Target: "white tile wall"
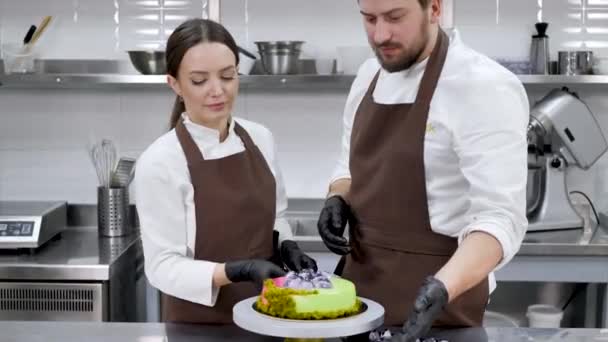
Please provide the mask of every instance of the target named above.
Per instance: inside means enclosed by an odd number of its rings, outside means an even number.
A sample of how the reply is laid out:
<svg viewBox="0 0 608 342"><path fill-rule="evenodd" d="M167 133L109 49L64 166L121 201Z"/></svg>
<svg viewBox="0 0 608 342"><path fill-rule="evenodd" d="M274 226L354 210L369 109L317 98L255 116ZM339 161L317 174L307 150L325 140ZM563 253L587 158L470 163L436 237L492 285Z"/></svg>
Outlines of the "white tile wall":
<svg viewBox="0 0 608 342"><path fill-rule="evenodd" d="M189 17L197 17L206 16L207 0L186 0L182 1L160 0L141 1L135 0L22 0L17 3L11 0L1 0L0 9L0 21L3 25L0 35L0 41L8 42L21 41L31 24L38 25L44 16L49 15L54 16L50 26L37 44L39 55L44 58L103 59L127 59L126 49L162 49L168 36L178 24Z"/></svg>
<svg viewBox="0 0 608 342"><path fill-rule="evenodd" d="M95 174L84 148L92 138L113 137L123 153L136 156L156 137L165 131L173 97L169 90L8 90L0 87L0 199L66 199L72 202L95 202ZM242 93L236 107L236 114L265 124L275 133L289 197L323 197L338 152L342 109L348 89L330 91L280 91L248 90ZM608 28L604 14L608 11L605 0L456 0L454 6L454 22L469 45L493 57L526 59L534 23L539 17L550 22L551 47L554 51L576 43L592 46L598 54L606 53L602 46L608 39L602 28ZM45 14L56 17L40 43L39 52L45 58L124 59L126 46L138 43L137 36L129 34L125 0L19 0L0 0L0 42L20 40L31 23L37 24ZM304 57L335 57L335 46L366 44L355 0L223 0L222 20L241 45L252 48L255 40L276 39L305 39ZM574 170L568 179L572 186L604 198L595 186L597 178L605 174L608 161L606 156L588 172ZM603 89L579 89L608 132L608 100ZM195 0L186 11L189 16L200 16L205 0ZM550 89L534 89L529 92L531 100L537 99Z"/></svg>
<svg viewBox="0 0 608 342"><path fill-rule="evenodd" d="M476 49L490 56L514 59L526 59L529 53L530 37L535 31L534 24L538 21L545 21L549 23L548 32L553 59L557 59L557 51L562 50L582 49L591 50L599 56L608 56L608 2L601 0L487 0L480 1L469 0L455 0L455 24L461 31L466 42Z"/></svg>

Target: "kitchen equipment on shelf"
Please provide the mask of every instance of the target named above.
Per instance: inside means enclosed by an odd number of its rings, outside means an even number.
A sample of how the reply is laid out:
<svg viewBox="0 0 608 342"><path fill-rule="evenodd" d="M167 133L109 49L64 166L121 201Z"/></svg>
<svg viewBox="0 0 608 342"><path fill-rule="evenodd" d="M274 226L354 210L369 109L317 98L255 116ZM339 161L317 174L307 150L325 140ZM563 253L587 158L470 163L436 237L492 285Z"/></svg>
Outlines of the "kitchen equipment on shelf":
<svg viewBox="0 0 608 342"><path fill-rule="evenodd" d="M333 59L326 58L323 58L319 59L315 59L315 67L317 74L322 75L329 75L334 73L335 60Z"/></svg>
<svg viewBox="0 0 608 342"><path fill-rule="evenodd" d="M593 66L593 72L594 74L603 75L607 75L608 73L608 58L606 57L597 57L597 55L594 59Z"/></svg>
<svg viewBox="0 0 608 342"><path fill-rule="evenodd" d="M248 51L240 47L239 48L239 58L238 73L242 75L249 75L253 70L257 60L257 57Z"/></svg>
<svg viewBox="0 0 608 342"><path fill-rule="evenodd" d="M538 34L533 35L532 38L530 52L531 74L549 74L550 53L549 48L549 38L546 33L548 25L548 23L542 22L534 24Z"/></svg>
<svg viewBox="0 0 608 342"><path fill-rule="evenodd" d="M237 46L238 50L238 52L242 54L251 59L256 60L257 58L254 54L246 49L242 48L241 46Z"/></svg>
<svg viewBox="0 0 608 342"><path fill-rule="evenodd" d="M22 43L7 43L2 45L2 53L4 65L4 74L25 73L31 73L35 71L35 51L26 49Z"/></svg>
<svg viewBox="0 0 608 342"><path fill-rule="evenodd" d="M26 52L27 52L32 49L35 43L39 40L42 35L46 30L51 21L52 17L53 16L45 16L42 20L40 24L37 28L33 34L31 39L25 46Z"/></svg>
<svg viewBox="0 0 608 342"><path fill-rule="evenodd" d="M64 231L67 225L67 203L59 201L50 202L18 201L0 201L0 249L34 249L41 246L61 232Z"/></svg>
<svg viewBox="0 0 608 342"><path fill-rule="evenodd" d="M588 107L577 95L566 88L552 90L535 104L530 112L530 119L527 131L528 142L527 214L529 222L528 231L583 228L583 219L577 214L570 201L566 178L567 171L574 165L586 171L608 150L608 144L593 114Z"/></svg>
<svg viewBox="0 0 608 342"><path fill-rule="evenodd" d="M121 157L112 173L111 187L128 187L131 182L134 175L136 160L135 158Z"/></svg>
<svg viewBox="0 0 608 342"><path fill-rule="evenodd" d="M559 73L565 75L584 75L593 73L593 51L559 51L558 55Z"/></svg>
<svg viewBox="0 0 608 342"><path fill-rule="evenodd" d="M23 40L23 44L25 45L29 43L30 43L35 32L37 28L36 25L31 25L26 34Z"/></svg>
<svg viewBox="0 0 608 342"><path fill-rule="evenodd" d="M277 75L288 74L298 74L298 65L302 47L304 43L303 41L255 41L260 55L263 68L267 74Z"/></svg>
<svg viewBox="0 0 608 342"><path fill-rule="evenodd" d="M129 50L128 53L131 62L135 69L141 73L145 75L158 74L166 74L167 70L165 56L165 52L156 50Z"/></svg>
<svg viewBox="0 0 608 342"><path fill-rule="evenodd" d="M337 67L338 73L342 73L348 75L356 75L360 66L369 58L373 57L373 52L371 48L365 44L361 46L339 46L336 48L337 54Z"/></svg>

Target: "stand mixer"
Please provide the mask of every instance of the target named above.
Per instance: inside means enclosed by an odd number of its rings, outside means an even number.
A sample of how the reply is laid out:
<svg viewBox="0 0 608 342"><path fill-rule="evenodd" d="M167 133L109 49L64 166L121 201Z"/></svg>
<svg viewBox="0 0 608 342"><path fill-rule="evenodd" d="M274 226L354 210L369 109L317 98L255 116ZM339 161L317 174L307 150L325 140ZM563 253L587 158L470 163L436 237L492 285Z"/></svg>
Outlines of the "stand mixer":
<svg viewBox="0 0 608 342"><path fill-rule="evenodd" d="M589 169L604 153L608 149L608 145L596 119L588 107L577 95L566 88L552 90L532 107L530 114L530 120L527 131L528 143L527 217L529 222L528 231L567 229L583 227L583 220L574 209L570 201L566 183L566 176L568 168L576 166L584 170Z"/></svg>

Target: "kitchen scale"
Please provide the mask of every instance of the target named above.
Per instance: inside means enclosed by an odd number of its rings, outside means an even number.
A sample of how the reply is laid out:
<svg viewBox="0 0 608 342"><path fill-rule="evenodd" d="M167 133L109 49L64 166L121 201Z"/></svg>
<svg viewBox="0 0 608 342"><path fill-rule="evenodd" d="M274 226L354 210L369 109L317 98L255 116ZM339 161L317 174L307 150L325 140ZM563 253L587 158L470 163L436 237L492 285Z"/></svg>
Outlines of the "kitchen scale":
<svg viewBox="0 0 608 342"><path fill-rule="evenodd" d="M0 249L35 249L41 246L61 232L67 227L67 202L63 202L59 201L55 202L11 201L0 201Z"/></svg>
<svg viewBox="0 0 608 342"><path fill-rule="evenodd" d="M385 310L380 304L368 299L360 297L359 298L363 303L365 308L361 313L351 316L343 318L323 320L297 320L277 318L259 312L255 310L254 305L258 297L256 296L241 301L233 307L233 319L235 324L243 329L262 335L287 338L287 341L295 339L317 341L324 338L334 338L350 336L368 332L373 330L383 325Z"/></svg>

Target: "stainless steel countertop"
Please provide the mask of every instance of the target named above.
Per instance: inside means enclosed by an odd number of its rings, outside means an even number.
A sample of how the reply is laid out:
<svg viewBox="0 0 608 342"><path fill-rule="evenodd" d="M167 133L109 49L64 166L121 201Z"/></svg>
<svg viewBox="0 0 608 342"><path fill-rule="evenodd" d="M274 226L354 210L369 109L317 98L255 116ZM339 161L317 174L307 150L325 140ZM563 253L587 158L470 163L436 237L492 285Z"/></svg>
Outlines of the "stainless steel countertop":
<svg viewBox="0 0 608 342"><path fill-rule="evenodd" d="M156 323L116 323L40 322L0 322L0 328L3 342L78 342L82 341L91 342L201 342L230 341L283 341L283 339L262 336L253 334L234 326L181 325ZM608 339L608 330L590 329L539 329L517 328L480 328L476 329L462 329L435 333L433 336L453 342L528 342L541 341L550 342L567 341L588 342L604 340ZM339 341L337 339L326 339L327 342Z"/></svg>
<svg viewBox="0 0 608 342"><path fill-rule="evenodd" d="M112 274L120 268L123 260L143 259L140 241L138 232L125 237L107 238L98 236L97 227L87 226L83 227L68 227L61 235L59 239L50 241L32 254L8 250L0 250L0 280L27 280L106 281L110 279Z"/></svg>

